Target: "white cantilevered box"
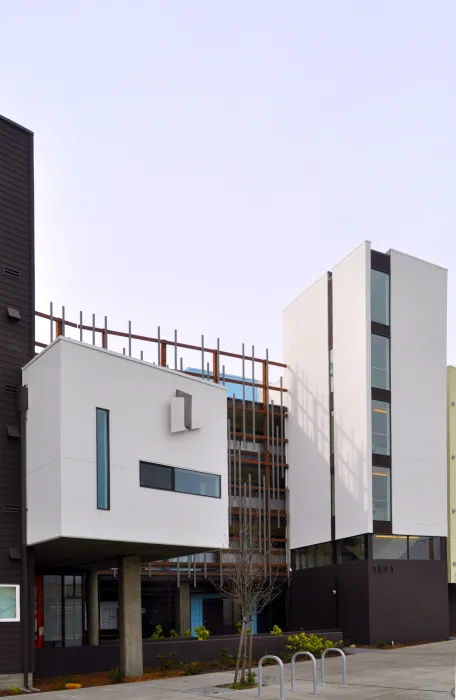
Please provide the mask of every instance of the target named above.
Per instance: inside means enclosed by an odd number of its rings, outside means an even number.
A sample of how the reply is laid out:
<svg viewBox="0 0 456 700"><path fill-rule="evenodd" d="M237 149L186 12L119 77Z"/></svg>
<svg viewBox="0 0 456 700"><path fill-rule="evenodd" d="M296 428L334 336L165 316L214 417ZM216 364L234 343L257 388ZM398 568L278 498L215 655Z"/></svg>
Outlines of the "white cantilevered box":
<svg viewBox="0 0 456 700"><path fill-rule="evenodd" d="M227 412L226 389L213 383L66 338L59 338L30 362L23 370L23 384L28 387L26 438L27 502L28 512L27 543L35 548L38 560L62 562L100 561L130 553L140 554L144 560L171 557L223 547L228 537Z"/></svg>

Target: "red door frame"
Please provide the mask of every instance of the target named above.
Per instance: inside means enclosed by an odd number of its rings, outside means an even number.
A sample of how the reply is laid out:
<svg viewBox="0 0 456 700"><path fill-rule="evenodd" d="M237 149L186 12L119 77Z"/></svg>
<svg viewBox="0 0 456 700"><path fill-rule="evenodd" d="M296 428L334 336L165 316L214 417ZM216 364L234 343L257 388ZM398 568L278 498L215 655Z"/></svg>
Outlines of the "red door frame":
<svg viewBox="0 0 456 700"><path fill-rule="evenodd" d="M35 648L43 648L44 642L44 630L43 607L43 575L36 575L35 578Z"/></svg>

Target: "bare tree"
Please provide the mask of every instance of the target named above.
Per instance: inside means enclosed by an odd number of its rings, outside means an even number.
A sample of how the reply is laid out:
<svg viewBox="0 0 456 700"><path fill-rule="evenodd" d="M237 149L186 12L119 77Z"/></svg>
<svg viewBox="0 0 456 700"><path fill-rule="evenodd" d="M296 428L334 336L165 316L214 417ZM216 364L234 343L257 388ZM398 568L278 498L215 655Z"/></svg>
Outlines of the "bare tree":
<svg viewBox="0 0 456 700"><path fill-rule="evenodd" d="M227 599L231 600L241 614L241 628L234 682L237 683L240 675L240 682L246 682L246 669L250 672L252 668L253 636L254 615L259 613L280 594L283 583L278 580L279 568L272 565L270 554L270 537L264 538L258 515L252 515L251 508L247 517L247 508L241 506L239 520L239 538L227 542L226 552L221 553L222 559L220 580L211 580L216 589ZM241 516L244 510L245 517Z"/></svg>

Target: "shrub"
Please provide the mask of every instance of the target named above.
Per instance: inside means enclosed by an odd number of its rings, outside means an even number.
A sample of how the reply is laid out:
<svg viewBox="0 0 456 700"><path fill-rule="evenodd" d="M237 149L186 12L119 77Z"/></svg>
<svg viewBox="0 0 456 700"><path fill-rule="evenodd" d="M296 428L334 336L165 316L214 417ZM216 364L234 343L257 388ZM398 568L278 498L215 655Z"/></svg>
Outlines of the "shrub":
<svg viewBox="0 0 456 700"><path fill-rule="evenodd" d="M184 638L190 638L191 636L191 631L190 629L186 629L183 634Z"/></svg>
<svg viewBox="0 0 456 700"><path fill-rule="evenodd" d="M175 630L171 629L169 634L170 638L178 638L179 636L179 635Z"/></svg>
<svg viewBox="0 0 456 700"><path fill-rule="evenodd" d="M310 652L313 654L320 654L327 649L335 646L335 643L329 640L325 640L321 637L314 634L307 635L304 632L299 634L293 635L287 638L288 643L285 647L292 652L305 651ZM336 644L341 644L341 641Z"/></svg>
<svg viewBox="0 0 456 700"><path fill-rule="evenodd" d="M210 631L206 629L204 625L201 625L201 626L194 628L194 632L195 632L199 641L204 641L208 639L210 635Z"/></svg>
<svg viewBox="0 0 456 700"><path fill-rule="evenodd" d="M116 684L121 683L124 679L124 674L120 671L119 667L112 669L109 674L108 677L112 684Z"/></svg>
<svg viewBox="0 0 456 700"><path fill-rule="evenodd" d="M247 675L246 676L246 683L249 685L255 685L256 683L256 673L252 671L248 671Z"/></svg>
<svg viewBox="0 0 456 700"><path fill-rule="evenodd" d="M235 660L233 654L229 653L228 648L221 648L218 659L216 661L217 664L222 670L228 668L233 664Z"/></svg>
<svg viewBox="0 0 456 700"><path fill-rule="evenodd" d="M270 635L273 636L280 636L283 634L282 630L278 625L274 625L272 630L270 631Z"/></svg>
<svg viewBox="0 0 456 700"><path fill-rule="evenodd" d="M164 639L163 629L161 625L157 624L155 630L155 632L151 635L150 640Z"/></svg>
<svg viewBox="0 0 456 700"><path fill-rule="evenodd" d="M240 636L242 627L242 623L240 620L236 625L237 634ZM247 634L250 634L251 632L251 628L249 627L247 627Z"/></svg>
<svg viewBox="0 0 456 700"><path fill-rule="evenodd" d="M161 672L165 675L173 668L174 664L174 660L178 655L175 653L171 653L167 655L157 655L157 659L159 660Z"/></svg>
<svg viewBox="0 0 456 700"><path fill-rule="evenodd" d="M15 686L10 690L10 694L13 695L21 695L22 693L21 689L19 687Z"/></svg>
<svg viewBox="0 0 456 700"><path fill-rule="evenodd" d="M189 663L181 663L181 668L185 675L196 675L200 672L198 666L196 662L191 662Z"/></svg>
<svg viewBox="0 0 456 700"><path fill-rule="evenodd" d="M377 648L384 648L385 646L385 642L383 638L379 638L376 640L376 644Z"/></svg>

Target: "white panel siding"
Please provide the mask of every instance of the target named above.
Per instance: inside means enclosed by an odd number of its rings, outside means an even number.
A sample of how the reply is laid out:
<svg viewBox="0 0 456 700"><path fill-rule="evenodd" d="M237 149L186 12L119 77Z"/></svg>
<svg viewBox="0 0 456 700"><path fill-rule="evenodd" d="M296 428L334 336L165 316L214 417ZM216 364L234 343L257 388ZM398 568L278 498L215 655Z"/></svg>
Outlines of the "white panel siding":
<svg viewBox="0 0 456 700"><path fill-rule="evenodd" d="M284 352L287 365L285 384L288 391L287 402L289 413L287 425L289 441L288 452L290 497L289 532L291 549L330 540L331 534L331 512L329 434L329 364L328 341L328 281L325 275L284 310Z"/></svg>
<svg viewBox="0 0 456 700"><path fill-rule="evenodd" d="M364 242L333 269L333 341L334 387L335 459L335 495L336 539L372 532L372 457L371 434L370 299L370 242Z"/></svg>
<svg viewBox="0 0 456 700"><path fill-rule="evenodd" d="M43 540L43 530L36 526L43 514L39 504L50 490L58 489L53 511L59 514L53 533L47 527L47 540L59 536L199 548L203 550L224 547L228 533L227 424L226 391L220 386L70 340L60 339L36 358L24 371L24 382L28 384L30 397L29 424L36 427L28 435L28 470L33 491L29 487L29 519L28 540L31 545ZM145 488L139 486L139 460L221 475L221 499ZM110 511L97 510L96 451L96 407L110 410ZM191 393L201 429L175 434L170 432L170 406L177 389ZM46 469L42 444L54 439L54 432L60 433L60 447L57 451L57 469ZM53 372L42 373L50 365Z"/></svg>
<svg viewBox="0 0 456 700"><path fill-rule="evenodd" d="M446 392L447 294L447 271L441 268L395 251L391 251L391 379L392 401L391 409L392 431L392 509L393 533L400 534L447 536Z"/></svg>

